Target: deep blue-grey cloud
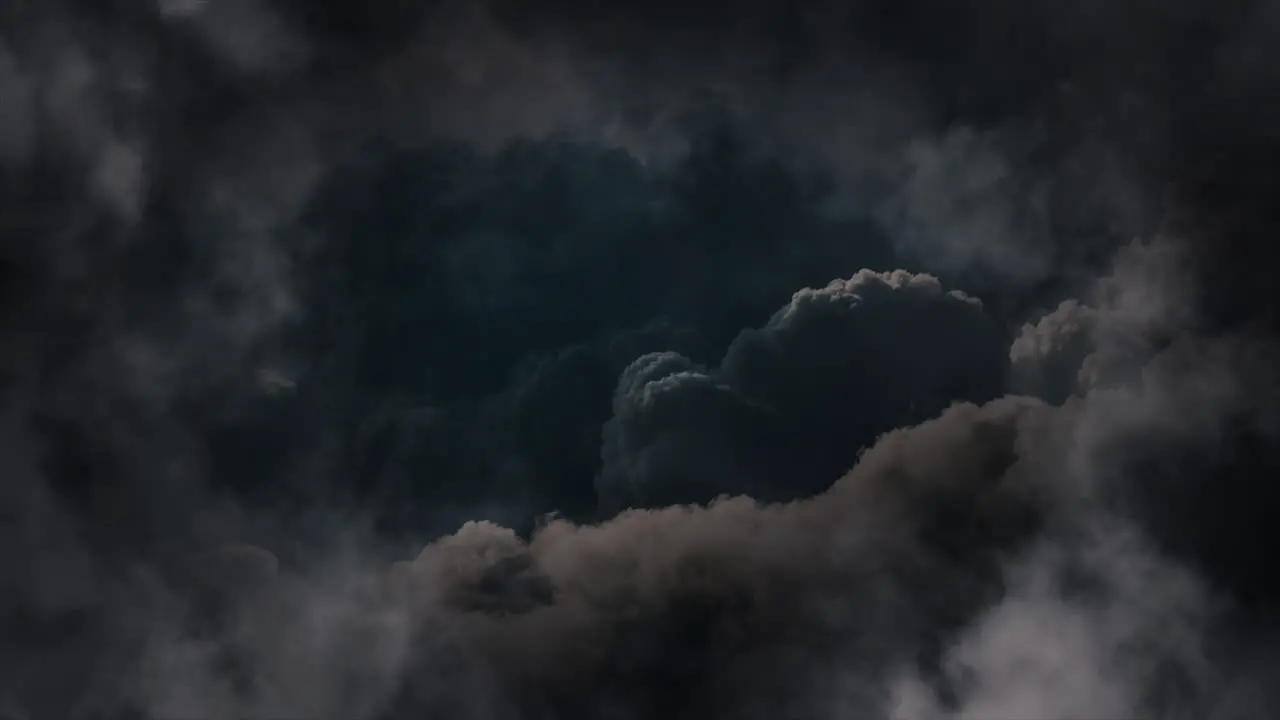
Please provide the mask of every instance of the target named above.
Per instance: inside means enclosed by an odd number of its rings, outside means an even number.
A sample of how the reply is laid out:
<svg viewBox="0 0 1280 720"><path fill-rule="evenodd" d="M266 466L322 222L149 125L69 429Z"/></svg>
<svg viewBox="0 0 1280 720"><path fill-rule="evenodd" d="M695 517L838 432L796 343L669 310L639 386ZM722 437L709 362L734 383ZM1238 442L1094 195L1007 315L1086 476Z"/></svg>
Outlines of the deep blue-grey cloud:
<svg viewBox="0 0 1280 720"><path fill-rule="evenodd" d="M603 466L596 486L606 507L650 506L709 501L718 495L746 493L761 499L788 499L822 490L856 461L859 451L884 432L932 417L957 400L982 401L998 396L1004 379L1004 337L996 323L982 313L981 303L962 294L945 292L934 277L899 272L883 274L863 271L849 279L798 292L766 325L739 334L715 369L702 368L676 352L643 355L622 373L614 399L614 415L604 427Z"/></svg>

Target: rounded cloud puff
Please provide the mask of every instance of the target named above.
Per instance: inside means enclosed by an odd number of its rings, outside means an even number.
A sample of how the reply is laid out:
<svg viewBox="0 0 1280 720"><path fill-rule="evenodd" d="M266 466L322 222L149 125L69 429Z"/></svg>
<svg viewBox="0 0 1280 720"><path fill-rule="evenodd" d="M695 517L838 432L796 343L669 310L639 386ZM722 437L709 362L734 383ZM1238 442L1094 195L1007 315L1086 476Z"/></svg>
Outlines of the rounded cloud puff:
<svg viewBox="0 0 1280 720"><path fill-rule="evenodd" d="M621 375L614 401L614 414L604 429L603 467L596 482L602 505L608 510L710 500L720 494L748 493L764 499L787 499L820 491L854 463L860 451L888 430L932 417L957 400L983 401L998 395L1003 379L1004 339L999 326L986 316L977 300L957 292L946 292L935 277L901 271L880 273L864 270L848 279L800 291L762 327L741 332L716 369L703 369L676 353L655 353L639 358Z"/></svg>

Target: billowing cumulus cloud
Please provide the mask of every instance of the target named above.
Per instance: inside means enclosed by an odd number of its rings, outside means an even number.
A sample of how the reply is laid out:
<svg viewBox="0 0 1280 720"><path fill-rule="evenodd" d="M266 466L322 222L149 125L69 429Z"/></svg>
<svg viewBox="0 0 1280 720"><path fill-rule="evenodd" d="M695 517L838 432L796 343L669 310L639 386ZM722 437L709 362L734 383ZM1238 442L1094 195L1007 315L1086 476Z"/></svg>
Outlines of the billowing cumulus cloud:
<svg viewBox="0 0 1280 720"><path fill-rule="evenodd" d="M1135 242L1118 250L1109 271L1094 283L1086 303L1074 298L1062 301L1056 308L1022 327L1008 352L1013 366L1013 388L1059 401L1078 390L1113 384L1140 371L1141 367L1185 328L1203 324L1196 299L1205 291L1202 283L1193 277L1184 245L1164 235L1148 242Z"/></svg>
<svg viewBox="0 0 1280 720"><path fill-rule="evenodd" d="M614 399L614 416L604 427L603 465L596 485L604 505L610 508L707 501L719 494L746 492L763 499L796 496L821 489L856 461L858 451L884 432L931 417L956 400L982 401L998 395L1003 378L1004 335L976 300L957 292L944 292L936 278L899 271L883 274L865 271L821 288L802 290L763 327L744 331L730 345L718 367L708 371L676 353L660 353L639 358L622 374Z"/></svg>
<svg viewBox="0 0 1280 720"><path fill-rule="evenodd" d="M246 594L222 638L256 684L236 692L211 684L225 676L206 660L187 666L161 665L149 681L167 703L214 694L240 714L312 707L316 687L330 688L324 701L384 718L443 711L461 717L624 714L785 713L823 717L851 713L872 717L1052 717L1109 714L1172 717L1229 706L1237 692L1222 673L1241 649L1213 635L1232 597L1202 576L1174 538L1111 498L1137 480L1114 469L1191 443L1220 469L1233 463L1208 428L1241 411L1273 413L1275 397L1232 398L1232 341L1198 340L1154 363L1139 387L1090 393L1058 409L1024 397L954 406L931 421L885 434L835 486L810 500L770 505L739 496L701 505L632 511L590 527L553 519L526 541L496 525L475 522L426 547L414 559L380 567L332 565L315 576L281 574L265 599ZM1188 353L1203 378L1191 398L1179 389ZM1215 520L1189 512L1179 517L1178 535L1209 528ZM1195 483L1200 471L1169 468L1164 481ZM652 357L649 367L679 373L687 363ZM1173 405L1205 408L1195 421L1170 412ZM191 653L180 642L163 653Z"/></svg>

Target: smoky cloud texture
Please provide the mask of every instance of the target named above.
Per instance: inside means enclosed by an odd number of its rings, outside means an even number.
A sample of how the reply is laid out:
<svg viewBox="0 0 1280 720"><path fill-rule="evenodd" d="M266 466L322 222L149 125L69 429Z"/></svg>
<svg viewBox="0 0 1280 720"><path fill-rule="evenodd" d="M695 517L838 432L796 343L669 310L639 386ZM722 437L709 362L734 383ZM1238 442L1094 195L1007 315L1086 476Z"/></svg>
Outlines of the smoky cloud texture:
<svg viewBox="0 0 1280 720"><path fill-rule="evenodd" d="M591 4L382 0L53 0L0 6L0 714L17 718L479 718L876 718L910 720L1123 718L1254 720L1274 714L1279 587L1270 560L1280 506L1280 356L1270 244L1279 228L1274 4L1268 0L1079 2L611 2Z"/></svg>
<svg viewBox="0 0 1280 720"><path fill-rule="evenodd" d="M1199 554L1209 546L1181 541L1216 522L1189 504L1167 526L1138 517L1120 496L1158 502L1167 488L1143 487L1143 473L1117 473L1115 467L1152 461L1179 447L1224 471L1233 461L1219 434L1226 416L1251 415L1260 434L1274 431L1276 397L1238 396L1232 375L1275 370L1239 362L1239 339L1189 339L1156 358L1137 387L1094 391L1059 408L1013 396L982 406L958 404L931 421L884 435L833 488L810 500L768 506L741 496L703 505L632 511L591 527L552 519L526 540L493 523L469 523L412 559L379 568L330 566L317 576L264 573L265 590L232 593L236 606L220 639L254 683L237 693L218 685L223 675L198 654L185 665L166 664L151 682L168 714L210 695L231 703L228 715L321 712L312 702L382 718L436 711L462 716L555 714L560 716L796 713L805 716L963 717L1180 716L1212 712L1235 698L1232 678L1222 674L1240 647L1214 632L1224 622L1223 588L1190 568L1224 568L1226 558ZM181 642L162 649L163 657L191 657ZM1195 482L1164 466L1161 483ZM1215 408L1193 420L1174 408ZM1188 360L1197 374L1194 386L1185 386Z"/></svg>

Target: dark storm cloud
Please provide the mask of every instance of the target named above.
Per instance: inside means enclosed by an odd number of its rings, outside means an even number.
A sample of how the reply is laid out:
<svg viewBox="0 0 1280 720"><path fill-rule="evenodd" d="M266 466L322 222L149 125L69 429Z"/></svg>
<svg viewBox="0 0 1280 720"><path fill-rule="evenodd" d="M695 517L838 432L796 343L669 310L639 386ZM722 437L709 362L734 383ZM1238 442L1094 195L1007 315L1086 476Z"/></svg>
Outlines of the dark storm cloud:
<svg viewBox="0 0 1280 720"><path fill-rule="evenodd" d="M303 219L320 251L294 267L307 317L281 346L298 357L294 391L277 404L301 409L306 432L346 432L363 425L371 442L357 441L350 470L377 493L384 484L430 507L452 493L489 494L513 505L528 500L530 517L544 511L584 512L596 506L592 480L598 469L600 428L608 416L618 373L642 353L672 350L705 362L716 360L742 327L759 323L800 286L826 283L833 268L886 263L887 241L868 221L829 219L819 212L825 193L821 175L796 171L777 159L749 154L732 131L717 126L697 136L694 152L670 168L647 168L623 152L577 142L516 143L496 154L444 143L414 154L375 148L327 182ZM408 430L412 416L430 407L439 419L430 430ZM381 405L380 420L360 419Z"/></svg>
<svg viewBox="0 0 1280 720"><path fill-rule="evenodd" d="M739 4L505 4L252 0L93 3L69 0L0 7L0 498L0 704L38 718L131 708L159 717L845 716L1264 716L1272 696L1274 583L1262 547L1274 544L1276 395L1272 266L1260 249L1276 228L1271 2ZM591 517L595 475L621 458L644 495L682 475L684 500L746 489L791 503L746 499L628 511L594 525L530 518L550 510ZM757 327L793 293L866 268L930 273L983 299L984 312L925 281L916 303L850 301L848 284L801 293L800 310ZM1029 320L1011 362L1032 364L1028 388L1060 404L1015 397L943 409L953 396L987 400L1006 371L1009 330ZM1118 245L1149 234L1167 201L1174 244L1131 251L1095 289L1093 279ZM401 538L365 534L366 515L388 535L442 537L402 563ZM372 135L393 139L382 151L354 152Z"/></svg>
<svg viewBox="0 0 1280 720"><path fill-rule="evenodd" d="M348 637L372 656L348 664L319 646L312 677L293 691L272 674L302 672L293 664L274 665L272 654L297 642L248 632L237 649L263 682L265 702L310 702L292 694L312 685L342 688L342 679L373 658L391 659L404 687L396 696L375 685L367 696L330 698L339 704L389 702L392 715L439 708L462 716L483 715L490 706L589 714L616 706L627 712L687 712L719 702L729 710L772 700L777 710L802 708L806 696L838 681L824 673L788 688L829 659L849 666L911 664L915 641L923 643L936 625L953 622L947 607L977 601L982 589L961 572L929 571L933 559L915 548L933 528L916 528L911 508L952 487L984 482L983 467L998 473L1012 461L1013 424L1038 406L1016 402L984 411L969 406L871 452L860 470L820 499L793 506L761 507L744 498L706 507L633 512L595 528L552 522L527 544L505 529L485 524L470 525L424 550L414 561L393 567L384 589L339 591L331 638ZM222 689L190 686L219 680L198 664L157 680L158 706L174 711L182 696L222 695ZM1018 490L990 486L990 512L1016 512L1027 503ZM503 588L544 582L551 594L529 605ZM276 621L279 633L304 633L309 609L304 606ZM943 449L960 452L977 474L937 474L937 462L955 458ZM487 587L483 578L499 564L516 568L506 584ZM876 708L875 675L862 676L865 710ZM323 588L307 587L291 601L309 603L323 597ZM489 594L498 612L475 607L475 595ZM995 538L974 537L972 561ZM760 694L742 695L739 682L753 679ZM291 598L287 582L301 582L286 578L276 597ZM379 627L365 620L382 615L393 624ZM267 609L249 606L244 623ZM663 683L666 693L646 692L652 683ZM443 663L462 675L449 682ZM911 445L917 435L930 452ZM876 588L872 593L853 593L855 587ZM786 678L768 674L789 667ZM952 589L944 604L938 591Z"/></svg>
<svg viewBox="0 0 1280 720"><path fill-rule="evenodd" d="M172 715L212 695L242 714L317 707L316 687L329 707L359 708L377 718L443 711L459 717L593 716L617 711L625 716L778 713L806 716L937 717L1179 716L1229 707L1243 691L1221 673L1240 648L1213 635L1222 609L1214 590L1180 562L1201 560L1179 538L1210 529L1216 520L1187 507L1163 530L1110 498L1131 483L1116 463L1157 459L1180 445L1223 469L1235 462L1216 428L1241 411L1270 419L1253 428L1271 438L1276 397L1240 394L1240 378L1259 380L1274 372L1263 364L1240 365L1236 353L1251 341L1189 339L1154 362L1138 387L1092 392L1057 409L1023 397L953 407L934 420L884 435L850 473L817 498L768 506L745 498L723 499L709 506L635 510L593 527L553 520L526 542L502 527L478 522L427 547L414 559L368 575L338 564L315 578L281 575L269 602L249 601L232 620L226 642L259 684L240 696L217 685L221 676L179 639L155 651L189 664L155 666L150 701ZM1164 467L1162 482L1195 481L1200 472ZM1185 372L1198 378L1189 393Z"/></svg>
<svg viewBox="0 0 1280 720"><path fill-rule="evenodd" d="M525 362L510 385L474 410L447 403L447 412L404 399L372 417L359 439L357 472L392 496L379 499L399 513L418 507L441 509L466 497L480 508L483 496L495 497L531 516L551 509L576 517L592 516L598 503L607 515L628 506L709 500L723 492L746 492L773 500L817 493L854 462L860 449L884 431L934 415L955 399L982 400L997 396L1004 378L1005 335L974 299L943 291L935 279L899 272L882 275L864 271L847 280L800 292L762 328L743 331L730 345L713 372L703 372L680 351L707 358L715 346L699 333L667 324L652 325Z"/></svg>
<svg viewBox="0 0 1280 720"><path fill-rule="evenodd" d="M591 480L599 467L601 428L610 415L610 398L619 373L636 356L662 348L675 348L697 354L705 344L695 332L669 325L655 324L635 330L614 333L592 342L569 346L552 355L533 355L517 364L506 387L475 402L430 404L407 396L393 400L367 414L349 458L359 494L375 509L386 529L416 536L447 532L467 519L485 518L527 530L539 515L553 511L575 518L594 517L598 500Z"/></svg>
<svg viewBox="0 0 1280 720"><path fill-rule="evenodd" d="M944 292L935 278L898 271L883 275L864 270L849 279L801 291L764 326L738 335L715 370L703 369L676 353L655 354L640 358L622 374L614 399L614 416L604 428L603 468L596 482L602 503L610 509L708 501L717 495L747 493L762 499L799 496L818 490L853 464L860 449L888 430L931 417L956 400L984 401L999 394L1003 380L1004 337L977 301L962 294Z"/></svg>
<svg viewBox="0 0 1280 720"><path fill-rule="evenodd" d="M1253 653L1269 634L1247 639L1228 631L1242 610L1273 602L1277 590L1253 550L1270 538L1269 511L1276 498L1254 484L1274 465L1279 403L1274 341L1247 334L1203 335L1182 331L1130 380L1112 388L1085 389L1059 407L1020 397L951 407L932 420L886 433L829 490L811 499L773 505L738 496L710 504L630 511L595 526L550 519L527 540L496 524L472 522L405 561L385 566L360 550L333 552L324 563L273 575L270 558L237 550L256 590L224 589L228 609L211 645L179 629L162 633L148 648L132 698L158 716L202 713L311 715L323 707L374 718L441 712L460 717L597 716L798 714L802 716L943 717L1180 716L1238 710L1258 698L1257 674L1240 681L1227 673L1238 666L1264 672ZM679 354L650 354L623 373L620 388L649 402L651 428L672 428L709 474L729 474L744 443L715 445L711 422L730 388ZM1182 316L1187 294L1154 295L1149 283L1116 284L1137 269L1167 280L1171 246L1157 243L1122 254L1100 287L1109 288L1107 312L1145 323ZM915 303L981 317L980 308L962 296L947 295L928 277L868 275L798 295L801 309L855 287L883 293L885 320ZM795 309L781 312L768 328L798 322ZM946 335L955 324L916 325Z"/></svg>

